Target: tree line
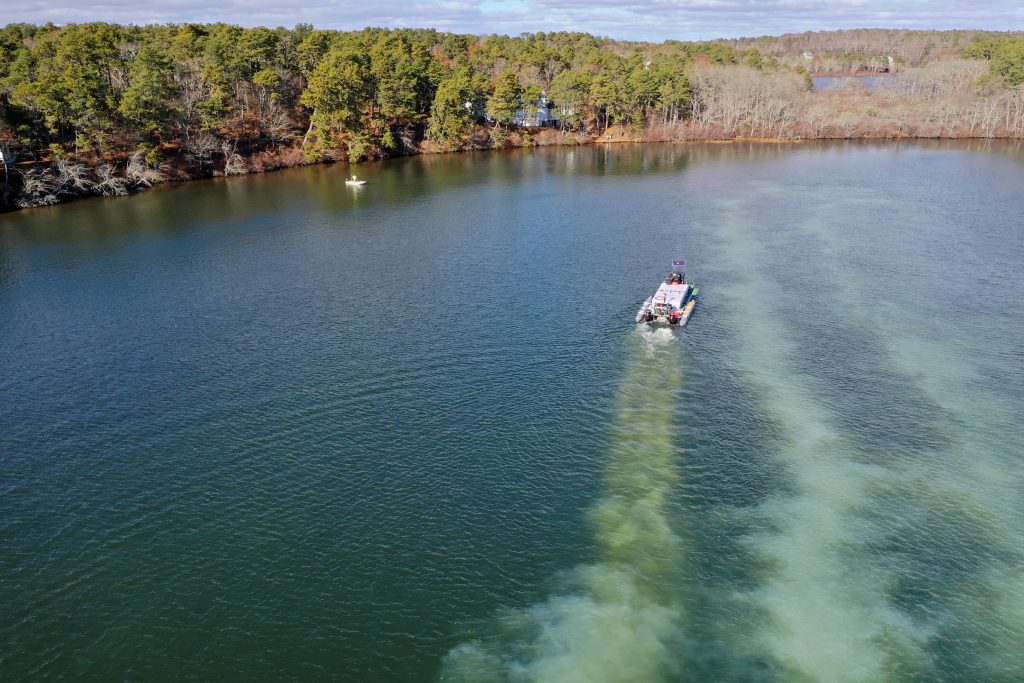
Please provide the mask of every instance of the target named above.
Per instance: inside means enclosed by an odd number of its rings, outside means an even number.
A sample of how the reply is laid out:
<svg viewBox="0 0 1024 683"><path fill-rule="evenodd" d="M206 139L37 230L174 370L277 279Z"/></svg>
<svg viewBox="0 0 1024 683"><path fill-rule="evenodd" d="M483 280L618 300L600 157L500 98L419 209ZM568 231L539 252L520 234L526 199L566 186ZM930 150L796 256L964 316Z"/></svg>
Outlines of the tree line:
<svg viewBox="0 0 1024 683"><path fill-rule="evenodd" d="M324 160L365 158L551 141L551 132L513 125L546 106L558 124L555 143L613 135L653 138L763 136L781 137L854 134L856 126L816 114L829 104L852 111L836 93L815 98L806 65L789 59L807 41L757 42L623 42L572 32L477 36L416 29L318 30L304 23L291 28L243 28L222 23L138 26L91 23L60 26L13 24L0 28L0 145L26 162L6 186L7 200L26 205L50 203L83 193L118 194L168 178L239 173ZM917 86L886 92L887 105L942 99L943 131L952 135L971 116L988 124L975 124L970 134L1014 134L1017 114L1011 110L1024 78L1024 40L1017 34L951 32L942 39L975 66L915 76ZM833 48L855 57L869 47L864 33L834 32ZM927 96L921 82L945 76L959 79L957 88L932 87ZM946 106L954 94L959 101L952 111Z"/></svg>
<svg viewBox="0 0 1024 683"><path fill-rule="evenodd" d="M323 31L301 24L292 29L245 28L224 24L200 25L124 26L96 23L64 26L13 24L0 29L0 136L33 157L91 154L98 158L133 149L180 148L204 164L226 141L234 150L280 145L301 134L304 149L313 157L343 149L350 159L410 151L418 129L439 146L457 147L482 113L499 125L511 123L516 111L547 93L573 125L597 115L606 127L614 122L641 122L652 116L675 120L687 115L691 97L684 69L699 54L718 64L758 58L715 44L617 42L578 33L536 33L517 37L446 34L430 30Z"/></svg>
<svg viewBox="0 0 1024 683"><path fill-rule="evenodd" d="M804 66L820 73L854 73L860 71L877 71L890 68L886 57L893 57L895 70L920 67L931 62L957 57L964 51L980 43L1003 40L1010 41L1024 39L1024 32L1002 32L967 30L850 29L833 31L810 31L802 33L732 39L721 42L740 50L754 48L787 64Z"/></svg>

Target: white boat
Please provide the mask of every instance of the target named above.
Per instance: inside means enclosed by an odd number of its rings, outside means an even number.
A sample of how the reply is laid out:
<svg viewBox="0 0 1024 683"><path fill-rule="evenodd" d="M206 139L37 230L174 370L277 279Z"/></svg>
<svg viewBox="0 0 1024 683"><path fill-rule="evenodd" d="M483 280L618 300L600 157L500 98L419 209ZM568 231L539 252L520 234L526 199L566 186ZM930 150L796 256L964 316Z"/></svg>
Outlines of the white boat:
<svg viewBox="0 0 1024 683"><path fill-rule="evenodd" d="M674 270L658 288L654 295L646 299L636 316L636 322L657 323L664 323L672 325L686 325L690 318L696 305L697 300L698 288L691 283L687 283L685 273L678 270ZM672 260L674 269L685 265L685 260Z"/></svg>
<svg viewBox="0 0 1024 683"><path fill-rule="evenodd" d="M348 186L361 186L366 184L367 180L360 180L354 175L350 178L345 180L345 184Z"/></svg>

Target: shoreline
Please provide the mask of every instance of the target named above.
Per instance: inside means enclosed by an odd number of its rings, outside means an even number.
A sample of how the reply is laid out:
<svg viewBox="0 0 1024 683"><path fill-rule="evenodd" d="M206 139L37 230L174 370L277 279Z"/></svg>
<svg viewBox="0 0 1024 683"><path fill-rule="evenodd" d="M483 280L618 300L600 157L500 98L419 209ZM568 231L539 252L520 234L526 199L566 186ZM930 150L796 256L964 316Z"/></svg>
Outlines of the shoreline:
<svg viewBox="0 0 1024 683"><path fill-rule="evenodd" d="M571 133L574 138L572 142L550 142L526 144L505 144L500 147L472 148L449 150L420 149L410 154L386 156L355 163L336 159L324 159L302 163L284 163L270 167L249 169L240 173L226 173L217 170L204 174L180 175L149 186L136 187L124 194L110 196L91 193L64 197L54 204L39 206L20 206L16 204L0 204L0 216L25 210L49 208L91 198L113 198L137 195L161 186L170 187L197 181L261 174L296 168L344 164L354 168L365 162L376 162L427 155L452 155L470 152L500 152L547 147L582 147L613 144L706 144L723 145L739 143L776 144L802 144L824 142L869 142L885 143L919 141L947 142L970 141L1005 142L1024 141L1021 137L973 136L895 136L811 137L790 136L786 137L746 136L695 138L664 137L580 134L584 140ZM9 168L37 167L43 164L21 162ZM10 190L10 183L0 182L0 187Z"/></svg>

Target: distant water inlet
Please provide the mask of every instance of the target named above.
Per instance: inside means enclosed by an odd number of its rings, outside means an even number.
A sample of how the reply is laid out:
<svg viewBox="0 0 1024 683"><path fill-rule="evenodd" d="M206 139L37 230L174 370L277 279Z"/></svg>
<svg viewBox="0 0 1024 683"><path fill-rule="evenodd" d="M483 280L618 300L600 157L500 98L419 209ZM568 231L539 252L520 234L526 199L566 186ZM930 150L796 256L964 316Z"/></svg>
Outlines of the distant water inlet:
<svg viewBox="0 0 1024 683"><path fill-rule="evenodd" d="M880 74L876 75L841 76L831 75L820 75L812 76L812 81L814 90L819 91L834 88L839 88L849 84L859 84L869 89L876 89L880 86L894 82L895 75L887 74Z"/></svg>
<svg viewBox="0 0 1024 683"><path fill-rule="evenodd" d="M679 341L672 330L639 328L628 337L628 359L619 390L605 471L604 494L590 512L599 558L595 563L578 567L561 579L565 591L529 608L504 611L498 615L494 636L455 647L445 659L441 680L469 681L610 682L667 680L680 674L680 653L684 635L679 575L685 559L685 545L669 524L666 507L669 494L678 477L679 444L674 416L680 396L683 373Z"/></svg>

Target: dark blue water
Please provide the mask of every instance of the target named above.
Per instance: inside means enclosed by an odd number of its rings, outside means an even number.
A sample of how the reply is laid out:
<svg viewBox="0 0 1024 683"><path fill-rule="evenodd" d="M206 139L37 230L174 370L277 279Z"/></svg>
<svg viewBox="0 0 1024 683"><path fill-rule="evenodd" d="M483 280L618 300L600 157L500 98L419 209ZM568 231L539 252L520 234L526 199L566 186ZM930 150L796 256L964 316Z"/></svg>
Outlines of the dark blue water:
<svg viewBox="0 0 1024 683"><path fill-rule="evenodd" d="M747 145L590 147L425 157L364 166L365 188L344 187L345 168L322 167L167 188L125 199L89 201L0 217L0 675L15 681L57 676L92 679L645 680L1016 681L1024 677L1022 453L1024 165L1015 145ZM704 297L686 330L638 330L631 320L674 257L685 257Z"/></svg>

